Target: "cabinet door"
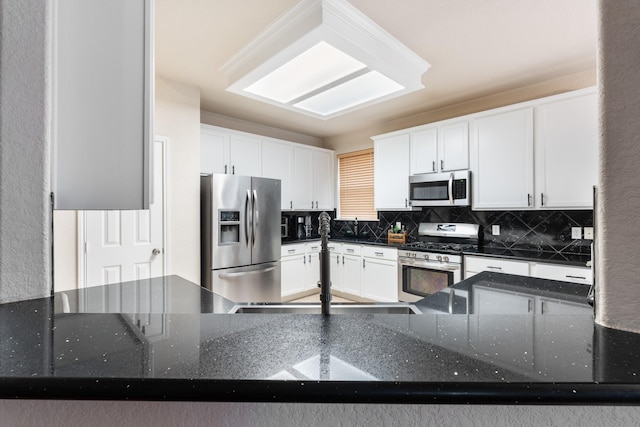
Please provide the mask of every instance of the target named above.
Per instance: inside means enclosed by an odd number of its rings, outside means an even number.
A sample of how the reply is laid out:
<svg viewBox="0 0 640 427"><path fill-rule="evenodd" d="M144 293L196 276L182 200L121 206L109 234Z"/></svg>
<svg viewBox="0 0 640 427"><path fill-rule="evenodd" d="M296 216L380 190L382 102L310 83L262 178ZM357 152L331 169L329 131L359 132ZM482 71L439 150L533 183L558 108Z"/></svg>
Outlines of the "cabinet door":
<svg viewBox="0 0 640 427"><path fill-rule="evenodd" d="M338 243L331 243L327 246L330 252L330 272L331 288L334 290L343 291L343 279L342 256L342 244Z"/></svg>
<svg viewBox="0 0 640 427"><path fill-rule="evenodd" d="M150 163L153 140L153 30L153 13L151 0L106 0L89 2L81 0L52 1L52 38L54 42L52 68L52 109L53 113L52 132L53 149L52 166L52 187L55 209L127 210L148 209L150 202L151 167Z"/></svg>
<svg viewBox="0 0 640 427"><path fill-rule="evenodd" d="M528 108L475 119L472 124L472 144L471 148L473 197L472 202L474 209L527 209L533 207L534 190L533 135L533 110Z"/></svg>
<svg viewBox="0 0 640 427"><path fill-rule="evenodd" d="M313 163L311 150L304 148L294 147L294 170L293 193L293 209L300 210L309 210L314 208L315 204L312 204L312 193L313 189L312 184L312 165Z"/></svg>
<svg viewBox="0 0 640 427"><path fill-rule="evenodd" d="M229 157L230 169L227 173L246 176L255 176L262 177L261 156L261 140L258 138L253 138L249 136L231 134L229 141Z"/></svg>
<svg viewBox="0 0 640 427"><path fill-rule="evenodd" d="M434 173L438 171L439 166L437 156L437 128L432 128L411 133L410 148L410 175L429 173Z"/></svg>
<svg viewBox="0 0 640 427"><path fill-rule="evenodd" d="M293 172L294 150L292 145L268 140L262 142L262 173L263 177L277 179L281 179L281 210L289 210L293 209L293 196L292 192L293 184Z"/></svg>
<svg viewBox="0 0 640 427"><path fill-rule="evenodd" d="M334 200L334 157L332 152L328 151L312 150L312 160L313 172L312 176L313 182L313 199L314 205L313 209L320 210L333 210L335 205Z"/></svg>
<svg viewBox="0 0 640 427"><path fill-rule="evenodd" d="M592 209L592 188L597 182L598 122L597 99L595 93L554 102L537 107L535 111L536 183L537 202L539 207L552 209L565 208Z"/></svg>
<svg viewBox="0 0 640 427"><path fill-rule="evenodd" d="M305 265L304 286L305 290L309 290L318 289L318 283L320 280L320 259L318 251L314 251L310 252L307 252L306 256Z"/></svg>
<svg viewBox="0 0 640 427"><path fill-rule="evenodd" d="M361 296L361 257L352 255L343 254L342 258L343 268L343 290L348 293L358 296Z"/></svg>
<svg viewBox="0 0 640 427"><path fill-rule="evenodd" d="M374 141L374 202L376 210L410 210L408 201L409 193L408 183L409 173L410 143L410 138L409 133L381 138Z"/></svg>
<svg viewBox="0 0 640 427"><path fill-rule="evenodd" d="M281 260L281 295L284 297L298 293L305 290L304 283L304 279L306 271L306 258L305 254L300 254L298 255L282 257Z"/></svg>
<svg viewBox="0 0 640 427"><path fill-rule="evenodd" d="M366 298L372 299L376 301L391 302L398 302L398 287L397 283L398 277L398 270L397 263L392 261L382 259L363 257L362 273L361 280L361 295Z"/></svg>
<svg viewBox="0 0 640 427"><path fill-rule="evenodd" d="M468 121L464 121L445 125L439 127L438 136L438 152L440 164L439 167L441 172L443 171L464 170L469 168L469 148Z"/></svg>
<svg viewBox="0 0 640 427"><path fill-rule="evenodd" d="M203 124L201 127L201 136L200 145L201 149L200 158L200 172L205 174L220 173L226 173L227 166L229 134L217 132Z"/></svg>

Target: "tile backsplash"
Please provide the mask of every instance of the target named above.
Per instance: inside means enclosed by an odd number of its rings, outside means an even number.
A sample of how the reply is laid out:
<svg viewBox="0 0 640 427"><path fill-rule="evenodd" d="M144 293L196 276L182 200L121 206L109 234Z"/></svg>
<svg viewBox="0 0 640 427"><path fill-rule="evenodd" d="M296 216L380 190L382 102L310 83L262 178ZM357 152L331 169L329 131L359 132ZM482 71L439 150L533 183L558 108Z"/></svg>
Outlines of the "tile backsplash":
<svg viewBox="0 0 640 427"><path fill-rule="evenodd" d="M571 238L571 227L593 227L593 210L552 211L543 210L521 211L474 211L469 208L425 208L421 211L405 212L379 212L379 221L359 221L359 230L368 232L371 240L386 241L388 229L397 222L401 222L407 229L410 241L417 239L417 230L419 222L453 222L476 223L481 224L484 246L489 247L573 254L589 254L591 240ZM353 230L353 221L332 221L331 236L337 238L345 236L346 230ZM500 225L500 234L495 236L491 234L493 225Z"/></svg>

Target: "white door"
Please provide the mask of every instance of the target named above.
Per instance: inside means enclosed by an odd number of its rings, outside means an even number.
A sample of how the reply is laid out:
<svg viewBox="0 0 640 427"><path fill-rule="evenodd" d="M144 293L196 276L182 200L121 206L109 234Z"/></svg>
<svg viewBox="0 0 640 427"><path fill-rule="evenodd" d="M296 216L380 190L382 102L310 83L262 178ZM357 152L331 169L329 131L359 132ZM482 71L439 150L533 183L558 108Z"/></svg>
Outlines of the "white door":
<svg viewBox="0 0 640 427"><path fill-rule="evenodd" d="M165 141L157 139L154 143L154 166L153 201L149 210L101 211L85 211L79 216L85 219L79 222L79 235L84 237L84 244L78 249L85 251L80 256L79 287L85 287L157 277L164 275L164 151Z"/></svg>

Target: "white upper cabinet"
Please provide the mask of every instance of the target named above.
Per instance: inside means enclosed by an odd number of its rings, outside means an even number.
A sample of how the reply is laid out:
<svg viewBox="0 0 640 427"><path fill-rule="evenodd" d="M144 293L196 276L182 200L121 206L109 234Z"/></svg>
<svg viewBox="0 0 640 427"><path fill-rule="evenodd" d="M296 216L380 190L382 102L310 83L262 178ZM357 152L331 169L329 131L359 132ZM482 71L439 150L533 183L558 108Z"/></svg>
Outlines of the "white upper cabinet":
<svg viewBox="0 0 640 427"><path fill-rule="evenodd" d="M597 95L593 92L570 98L555 100L535 107L535 149L536 171L536 202L538 207L551 209L592 208L592 187L597 183L598 123Z"/></svg>
<svg viewBox="0 0 640 427"><path fill-rule="evenodd" d="M264 140L262 144L262 169L263 177L277 179L281 179L281 210L289 210L293 209L293 176L294 150L293 145L273 140Z"/></svg>
<svg viewBox="0 0 640 427"><path fill-rule="evenodd" d="M438 146L439 168L440 172L459 170L465 170L469 168L469 141L468 120L445 124L438 127Z"/></svg>
<svg viewBox="0 0 640 427"><path fill-rule="evenodd" d="M213 126L201 123L201 142L200 173L220 173L281 179L281 209L302 211L319 210L333 210L335 205L334 197L335 177L334 169L335 155L333 151L291 142Z"/></svg>
<svg viewBox="0 0 640 427"><path fill-rule="evenodd" d="M262 177L262 143L260 138L251 136L231 134L229 144L229 173L236 175Z"/></svg>
<svg viewBox="0 0 640 427"><path fill-rule="evenodd" d="M201 136L200 169L200 173L210 174L215 173L226 173L227 163L226 159L229 141L229 134L218 131L211 127L206 125L201 125Z"/></svg>
<svg viewBox="0 0 640 427"><path fill-rule="evenodd" d="M294 174L293 197L293 209L298 210L310 210L314 208L312 192L313 188L312 177L312 164L313 162L311 150L301 147L294 147Z"/></svg>
<svg viewBox="0 0 640 427"><path fill-rule="evenodd" d="M201 124L201 155L200 159L201 173L222 173L249 176L262 176L262 143L259 137L208 125Z"/></svg>
<svg viewBox="0 0 640 427"><path fill-rule="evenodd" d="M421 130L411 132L410 141L410 175L430 173L438 172L440 165L438 158L438 131L436 127L432 128Z"/></svg>
<svg viewBox="0 0 640 427"><path fill-rule="evenodd" d="M598 129L597 100L594 87L574 92L536 100L474 115L472 121L472 142L470 151L473 188L472 204L474 209L592 209L592 188L597 182Z"/></svg>
<svg viewBox="0 0 640 427"><path fill-rule="evenodd" d="M153 13L151 0L100 0L88 2L84 0L60 0L52 3L52 41L53 45L52 72L53 99L52 116L53 161L52 166L52 183L56 209L146 209L150 202L150 152L153 140L153 44L152 35Z"/></svg>
<svg viewBox="0 0 640 427"><path fill-rule="evenodd" d="M319 210L333 210L335 206L334 191L334 166L335 162L334 157L334 153L330 151L320 150L312 150L313 194L314 209Z"/></svg>
<svg viewBox="0 0 640 427"><path fill-rule="evenodd" d="M470 150L473 192L472 203L474 209L528 209L533 207L534 184L533 177L534 158L533 145L533 108L526 108L481 117L472 121L472 141Z"/></svg>
<svg viewBox="0 0 640 427"><path fill-rule="evenodd" d="M410 167L410 136L409 132L387 136L374 137L374 204L376 210L411 210L408 199L409 193L408 182Z"/></svg>

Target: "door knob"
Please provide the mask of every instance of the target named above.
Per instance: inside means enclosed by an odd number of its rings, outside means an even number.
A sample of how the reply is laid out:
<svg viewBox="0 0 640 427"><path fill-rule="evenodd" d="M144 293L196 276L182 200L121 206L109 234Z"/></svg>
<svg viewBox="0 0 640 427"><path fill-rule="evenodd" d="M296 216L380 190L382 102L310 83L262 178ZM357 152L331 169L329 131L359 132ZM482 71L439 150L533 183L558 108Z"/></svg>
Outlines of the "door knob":
<svg viewBox="0 0 640 427"><path fill-rule="evenodd" d="M161 252L161 250L157 248L154 248L152 251L152 255L159 255Z"/></svg>

